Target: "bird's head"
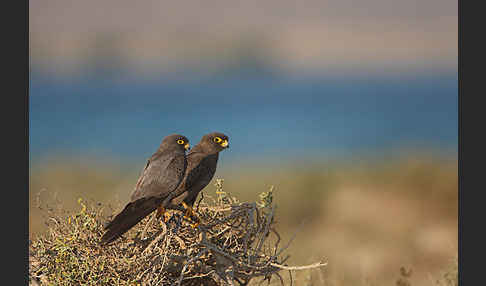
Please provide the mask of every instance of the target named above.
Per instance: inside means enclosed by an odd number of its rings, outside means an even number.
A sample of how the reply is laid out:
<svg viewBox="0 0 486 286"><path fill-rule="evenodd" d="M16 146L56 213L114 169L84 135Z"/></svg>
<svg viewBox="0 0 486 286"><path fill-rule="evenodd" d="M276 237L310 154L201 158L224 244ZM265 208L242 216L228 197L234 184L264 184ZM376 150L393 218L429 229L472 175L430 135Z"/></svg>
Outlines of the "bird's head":
<svg viewBox="0 0 486 286"><path fill-rule="evenodd" d="M199 144L200 144L204 145L205 149L210 152L212 153L216 153L221 151L227 148L229 148L229 140L228 136L222 133L218 132L212 132L214 133L210 133L203 136Z"/></svg>
<svg viewBox="0 0 486 286"><path fill-rule="evenodd" d="M167 136L163 139L161 144L161 148L173 149L181 151L185 151L190 149L190 146L189 141L185 136L178 134L172 134Z"/></svg>

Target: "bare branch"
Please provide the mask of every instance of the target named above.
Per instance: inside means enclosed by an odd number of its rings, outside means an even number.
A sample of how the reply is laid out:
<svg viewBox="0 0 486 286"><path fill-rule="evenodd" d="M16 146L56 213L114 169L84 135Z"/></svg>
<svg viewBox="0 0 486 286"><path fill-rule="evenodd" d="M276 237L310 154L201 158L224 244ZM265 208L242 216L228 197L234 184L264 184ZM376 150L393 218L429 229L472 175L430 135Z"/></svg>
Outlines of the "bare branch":
<svg viewBox="0 0 486 286"><path fill-rule="evenodd" d="M286 266L275 263L270 263L270 265L281 269L288 270L302 270L315 268L322 267L327 265L327 263L324 263L318 262L313 264L302 266Z"/></svg>

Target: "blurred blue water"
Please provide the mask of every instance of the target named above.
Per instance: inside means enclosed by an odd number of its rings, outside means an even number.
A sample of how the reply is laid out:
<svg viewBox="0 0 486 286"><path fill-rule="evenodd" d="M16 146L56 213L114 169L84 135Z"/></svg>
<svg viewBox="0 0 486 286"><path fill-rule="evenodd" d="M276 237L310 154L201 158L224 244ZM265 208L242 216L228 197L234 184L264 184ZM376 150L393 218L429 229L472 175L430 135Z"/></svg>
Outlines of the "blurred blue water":
<svg viewBox="0 0 486 286"><path fill-rule="evenodd" d="M47 154L62 152L75 156L87 153L132 158L146 158L155 151L162 138L169 133L178 132L187 135L194 145L203 134L212 131L226 132L230 137L230 151L225 154L226 160L236 160L250 156L290 157L304 155L375 151L388 148L412 146L421 146L456 149L458 129L457 95L458 91L457 73L400 78L337 79L325 78L279 78L270 76L252 77L223 77L201 80L190 79L168 80L143 80L129 79L121 81L111 80L102 77L79 80L47 80L35 75L31 75L30 92L30 151L31 161Z"/></svg>

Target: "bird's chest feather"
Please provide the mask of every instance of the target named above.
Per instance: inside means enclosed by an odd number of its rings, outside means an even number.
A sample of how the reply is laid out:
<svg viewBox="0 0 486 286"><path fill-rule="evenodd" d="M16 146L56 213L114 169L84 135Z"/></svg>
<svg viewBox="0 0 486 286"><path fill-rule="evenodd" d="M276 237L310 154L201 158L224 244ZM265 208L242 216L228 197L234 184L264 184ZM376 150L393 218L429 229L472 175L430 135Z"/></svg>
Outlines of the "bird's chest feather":
<svg viewBox="0 0 486 286"><path fill-rule="evenodd" d="M218 158L216 153L216 155L205 156L197 159L200 160L193 160L193 163L188 173L187 183L189 187L198 183L198 182L211 180L211 179L216 171L216 167Z"/></svg>

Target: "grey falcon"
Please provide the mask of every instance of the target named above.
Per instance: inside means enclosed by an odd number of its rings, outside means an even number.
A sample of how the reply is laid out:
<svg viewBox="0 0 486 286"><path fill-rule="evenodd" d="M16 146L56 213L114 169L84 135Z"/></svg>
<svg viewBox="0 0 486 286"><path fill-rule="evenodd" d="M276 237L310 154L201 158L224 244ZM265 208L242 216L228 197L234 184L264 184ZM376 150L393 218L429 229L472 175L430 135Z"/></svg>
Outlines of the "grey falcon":
<svg viewBox="0 0 486 286"><path fill-rule="evenodd" d="M198 144L193 147L187 155L187 166L183 180L175 192L179 195L172 199L169 206L166 208L171 209L181 210L180 204L186 211L186 217L195 219L197 221L193 226L197 225L199 220L192 208L200 191L206 187L213 177L216 171L219 155L220 152L228 148L229 148L229 137L223 133L217 132L213 132L203 136Z"/></svg>
<svg viewBox="0 0 486 286"><path fill-rule="evenodd" d="M105 226L106 233L102 237L100 243L107 244L115 240L155 210L158 209L158 217L165 212L165 208L173 198L180 195L176 191L183 179L187 167L186 150L190 149L189 141L185 136L178 134L173 134L165 137L157 150L148 160L137 182L129 203L125 207L110 223Z"/></svg>

